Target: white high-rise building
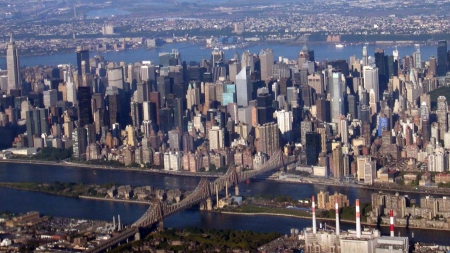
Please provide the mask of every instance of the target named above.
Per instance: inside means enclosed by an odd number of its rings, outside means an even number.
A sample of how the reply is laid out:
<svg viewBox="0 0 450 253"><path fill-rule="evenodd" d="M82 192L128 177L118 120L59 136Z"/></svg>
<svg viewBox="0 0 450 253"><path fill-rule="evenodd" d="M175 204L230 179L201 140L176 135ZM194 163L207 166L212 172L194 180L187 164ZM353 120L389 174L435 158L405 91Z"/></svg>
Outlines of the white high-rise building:
<svg viewBox="0 0 450 253"><path fill-rule="evenodd" d="M365 66L363 67L364 85L364 89L368 91L370 93L371 89L375 95L375 101L368 101L371 103L378 103L379 101L379 80L378 69L377 67L369 66Z"/></svg>
<svg viewBox="0 0 450 253"><path fill-rule="evenodd" d="M43 103L45 107L46 108L53 107L51 106L56 106L57 100L58 102L57 90L51 89L53 90L48 90L43 92Z"/></svg>
<svg viewBox="0 0 450 253"><path fill-rule="evenodd" d="M65 76L64 78L66 82L66 91L67 101L75 104L77 101L77 94L75 84L73 78L73 74L71 68L69 67L65 72Z"/></svg>
<svg viewBox="0 0 450 253"><path fill-rule="evenodd" d="M283 138L287 141L289 141L291 140L292 130L293 116L292 111L288 111L282 110L276 112L278 126Z"/></svg>
<svg viewBox="0 0 450 253"><path fill-rule="evenodd" d="M367 66L369 65L369 61L367 47L365 46L363 46L362 57L362 59L363 63L362 61L363 66Z"/></svg>
<svg viewBox="0 0 450 253"><path fill-rule="evenodd" d="M191 82L188 86L187 95L186 93L187 108L190 109L191 109L193 105L199 105L200 103L200 90L196 83L195 82Z"/></svg>
<svg viewBox="0 0 450 253"><path fill-rule="evenodd" d="M115 67L113 68L109 68L107 69L108 85L110 87L116 87L119 89L123 89L124 83L124 74L123 67Z"/></svg>
<svg viewBox="0 0 450 253"><path fill-rule="evenodd" d="M224 147L224 138L223 129L222 129L218 126L213 126L211 130L209 132L209 150L216 150Z"/></svg>
<svg viewBox="0 0 450 253"><path fill-rule="evenodd" d="M242 69L236 77L236 84L237 102L238 106L248 106L251 99L252 88L251 85L251 68L249 67L243 67Z"/></svg>

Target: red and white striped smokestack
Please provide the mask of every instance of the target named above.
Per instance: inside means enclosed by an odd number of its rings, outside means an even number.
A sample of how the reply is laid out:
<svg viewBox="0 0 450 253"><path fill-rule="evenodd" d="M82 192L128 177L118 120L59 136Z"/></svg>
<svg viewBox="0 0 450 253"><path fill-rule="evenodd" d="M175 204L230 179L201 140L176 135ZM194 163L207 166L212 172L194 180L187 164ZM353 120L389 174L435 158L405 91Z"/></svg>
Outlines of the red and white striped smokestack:
<svg viewBox="0 0 450 253"><path fill-rule="evenodd" d="M356 228L357 238L361 238L361 229L360 214L360 210L359 199L356 199Z"/></svg>
<svg viewBox="0 0 450 253"><path fill-rule="evenodd" d="M394 237L395 236L394 233L394 213L392 209L390 211L390 237Z"/></svg>
<svg viewBox="0 0 450 253"><path fill-rule="evenodd" d="M337 236L340 235L340 231L339 216L339 211L338 200L339 199L335 198L335 203L336 219L336 234Z"/></svg>
<svg viewBox="0 0 450 253"><path fill-rule="evenodd" d="M313 225L312 223L313 229L313 234L316 234L317 230L316 225L316 221L315 206L315 200L313 195L312 198L312 219Z"/></svg>

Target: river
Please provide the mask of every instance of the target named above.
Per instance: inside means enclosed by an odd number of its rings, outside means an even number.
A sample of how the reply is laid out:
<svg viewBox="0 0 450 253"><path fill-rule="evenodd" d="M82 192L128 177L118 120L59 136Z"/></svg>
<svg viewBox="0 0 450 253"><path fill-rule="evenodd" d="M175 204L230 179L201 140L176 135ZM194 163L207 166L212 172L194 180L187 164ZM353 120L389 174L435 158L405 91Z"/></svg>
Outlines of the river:
<svg viewBox="0 0 450 253"><path fill-rule="evenodd" d="M0 182L19 182L23 181L34 182L73 182L89 184L112 182L120 184L130 184L134 186L149 185L164 189L177 188L189 190L193 190L201 178L193 177L184 177L169 175L128 171L95 170L91 169L60 166L51 166L27 164L0 163ZM64 197L35 192L30 192L11 189L0 188L0 211L10 211L20 213L34 210L50 216L103 220L112 220L113 216L121 215L121 219L124 224L131 224L141 216L148 207L148 205L100 201ZM250 230L262 232L279 232L285 234L289 232L290 228L303 228L311 225L311 221L307 219L267 216L241 216L237 215L203 212L194 209L190 209L172 216L164 221L166 227L181 228L191 226L204 228ZM284 183L271 181L258 181L247 184L241 184L240 189L243 196L253 196L258 194L289 195L296 199L310 198L313 194L317 194L321 190L326 190L331 192L338 191L347 195L352 203L357 197L363 202L370 202L370 195L373 191L356 188L322 185ZM413 230L416 239L426 242L435 242L441 244L448 244L447 239L450 235L450 231L439 231L397 228L402 235L410 234ZM354 228L354 224L341 224L342 229ZM384 234L388 234L388 228L384 226L381 230ZM420 194L409 194L410 197L417 199Z"/></svg>
<svg viewBox="0 0 450 253"><path fill-rule="evenodd" d="M127 63L131 63L148 60L158 63L158 54L162 52L170 52L174 49L177 49L181 55L182 60L187 62L194 61L198 62L203 59L211 59L211 49L204 49L204 45L196 45L189 43L178 43L176 44L166 44L159 48L153 49L138 49L121 51L99 52L91 52L89 56L100 55L104 56L106 60L114 62L124 61ZM349 61L350 56L356 55L358 59L361 58L363 45L347 45L343 48L337 48L333 45L329 44L312 44L308 47L315 52L315 61L343 59ZM240 55L245 51L249 51L256 54L265 48L272 48L276 61L280 55L289 59L297 59L299 52L303 46L297 45L271 44L263 43L242 48L232 49L224 51L226 59L233 58L234 52L238 52ZM71 64L76 65L76 57L75 53L60 53L56 54L43 56L30 56L20 57L20 66L50 65L55 66L59 64ZM421 46L422 60L428 60L431 55L437 56L437 45L425 45ZM388 45L376 45L370 44L368 48L369 55L373 56L376 48L385 48L385 55L391 55L396 46ZM415 50L414 45L403 45L397 47L401 58L407 55L411 55ZM6 58L0 58L0 69L6 69Z"/></svg>

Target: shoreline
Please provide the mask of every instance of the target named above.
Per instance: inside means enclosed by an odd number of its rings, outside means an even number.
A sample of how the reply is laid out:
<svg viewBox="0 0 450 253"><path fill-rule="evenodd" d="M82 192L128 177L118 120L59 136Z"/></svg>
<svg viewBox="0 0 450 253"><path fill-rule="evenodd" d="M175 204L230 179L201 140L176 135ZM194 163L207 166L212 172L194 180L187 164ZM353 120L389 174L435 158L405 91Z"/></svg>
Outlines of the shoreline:
<svg viewBox="0 0 450 253"><path fill-rule="evenodd" d="M331 181L327 182L317 182L295 181L275 179L268 178L267 180L270 181L283 183L300 184L308 184L323 185L339 187L352 188L357 188L367 190L379 191L384 192L391 192L408 193L412 193L426 196L427 195L438 195L443 196L450 195L450 188L440 188L445 190L449 192L422 192L425 190L429 191L435 189L440 189L438 188L424 188L426 189L419 188L418 190L402 189L385 188L390 186L379 185L379 187L373 186L353 184L337 184ZM394 186L396 185L391 185Z"/></svg>
<svg viewBox="0 0 450 253"><path fill-rule="evenodd" d="M90 200L107 201L116 202L129 203L136 204L151 205L151 203L149 202L140 201L136 200L118 199L104 198L99 197L85 196L81 195L77 197L80 199L86 199Z"/></svg>
<svg viewBox="0 0 450 253"><path fill-rule="evenodd" d="M154 169L140 169L136 168L116 167L111 167L103 165L85 164L61 161L61 162L44 161L34 160L7 159L0 159L0 163L23 164L36 164L56 166L62 166L74 168L96 169L103 170L125 171L134 172L155 173L162 174L179 176L200 177L213 178L217 178L223 175L223 174L203 172L198 172L194 173L185 171L168 171L161 169L162 170Z"/></svg>
<svg viewBox="0 0 450 253"><path fill-rule="evenodd" d="M71 198L83 199L96 200L106 201L117 202L140 204L151 205L151 202L148 202L135 200L119 199L105 198L90 196L78 195L80 196L72 196L56 193L58 192L49 192L32 189L25 189L6 184L2 184L1 183L0 188L5 188L17 190L22 191L36 192L46 194L64 197Z"/></svg>
<svg viewBox="0 0 450 253"><path fill-rule="evenodd" d="M286 214L266 213L243 213L237 212L223 211L225 212L215 211L218 213L232 215L254 216L276 216L290 218L302 219L306 220L308 219L312 219L312 217L303 216L299 215ZM435 228L419 227L407 227L403 225L396 225L398 224L394 225L397 227L406 228L410 230L414 229L429 230L450 231L450 229ZM391 225L387 224L382 224L378 225L365 222L361 222L362 226L363 225L374 227L388 227ZM329 218L324 218L316 217L316 220L329 221L335 221L335 219ZM341 218L340 222L343 223L352 224L356 224L356 222L355 221L347 220L342 220Z"/></svg>

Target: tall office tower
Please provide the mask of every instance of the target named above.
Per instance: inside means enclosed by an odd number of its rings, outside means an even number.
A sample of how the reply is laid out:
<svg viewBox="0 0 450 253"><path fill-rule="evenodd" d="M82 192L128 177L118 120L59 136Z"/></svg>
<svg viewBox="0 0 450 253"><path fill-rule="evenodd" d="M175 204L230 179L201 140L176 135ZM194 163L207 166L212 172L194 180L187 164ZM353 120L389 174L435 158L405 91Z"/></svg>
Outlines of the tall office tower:
<svg viewBox="0 0 450 253"><path fill-rule="evenodd" d="M106 99L108 111L108 122L107 122L110 127L114 124L119 123L121 122L120 105L120 98L119 94L108 94L107 96L106 94Z"/></svg>
<svg viewBox="0 0 450 253"><path fill-rule="evenodd" d="M348 123L347 119L346 118L342 118L341 120L340 118L339 126L341 141L342 143L347 144L349 140Z"/></svg>
<svg viewBox="0 0 450 253"><path fill-rule="evenodd" d="M428 77L432 77L436 76L437 72L437 65L436 58L432 55L429 60L429 65L428 69L427 74Z"/></svg>
<svg viewBox="0 0 450 253"><path fill-rule="evenodd" d="M379 90L382 92L386 89L388 81L387 70L387 63L386 58L384 53L384 49L376 49L375 52L375 64L378 69L379 78L379 82L380 86Z"/></svg>
<svg viewBox="0 0 450 253"><path fill-rule="evenodd" d="M347 96L347 106L346 110L347 114L352 115L350 116L354 119L356 119L358 115L357 114L357 105L356 96L351 94ZM316 107L317 109L317 106Z"/></svg>
<svg viewBox="0 0 450 253"><path fill-rule="evenodd" d="M306 144L305 148L306 156L306 161L307 165L312 166L317 165L319 154L321 151L321 141L320 134L315 132L307 132L306 135Z"/></svg>
<svg viewBox="0 0 450 253"><path fill-rule="evenodd" d="M173 49L171 53L165 52L159 53L159 57L158 55L159 61L159 65L162 66L166 67L169 66L174 66L181 65L181 56L179 52L175 49Z"/></svg>
<svg viewBox="0 0 450 253"><path fill-rule="evenodd" d="M46 108L52 107L57 105L56 104L58 100L58 94L57 90L53 89L51 90L43 91L43 97L45 109Z"/></svg>
<svg viewBox="0 0 450 253"><path fill-rule="evenodd" d="M314 94L313 90L311 87L311 86L304 84L306 85L301 85L300 89L301 99L303 103L303 107L306 108L311 108L314 104L314 99L313 101Z"/></svg>
<svg viewBox="0 0 450 253"><path fill-rule="evenodd" d="M251 72L253 73L255 70L255 64L253 54L248 51L247 51L243 53L241 57L241 66L242 68L246 67L250 67Z"/></svg>
<svg viewBox="0 0 450 253"><path fill-rule="evenodd" d="M242 68L242 69L236 77L236 84L237 102L238 106L248 106L250 101L252 97L251 73L251 68L249 67L244 67L246 68Z"/></svg>
<svg viewBox="0 0 450 253"><path fill-rule="evenodd" d="M345 115L345 105L343 97L344 97L343 88L342 77L342 73L338 72L336 72L332 74L332 84L330 88L331 90L331 122L338 122L338 117L341 115Z"/></svg>
<svg viewBox="0 0 450 253"><path fill-rule="evenodd" d="M304 45L298 55L298 68L301 69L303 68L303 65L304 63L309 61L314 62L314 50L310 50L306 45Z"/></svg>
<svg viewBox="0 0 450 253"><path fill-rule="evenodd" d="M224 62L225 59L224 52L216 48L216 49L213 50L211 54L211 62L214 66L217 62L218 63Z"/></svg>
<svg viewBox="0 0 450 253"><path fill-rule="evenodd" d="M271 123L267 123L263 125L259 125L257 126L259 133L259 147L258 151L259 151L268 155L268 156L272 156L276 151L280 149L280 142L279 129L277 124L272 122Z"/></svg>
<svg viewBox="0 0 450 253"><path fill-rule="evenodd" d="M441 40L438 42L437 53L437 76L445 76L447 72L447 41L445 40Z"/></svg>
<svg viewBox="0 0 450 253"><path fill-rule="evenodd" d="M39 109L34 109L26 111L26 126L27 132L28 144L29 148L34 146L34 136L41 136L41 134L49 134L48 121L48 112L47 110L42 108L37 108Z"/></svg>
<svg viewBox="0 0 450 253"><path fill-rule="evenodd" d="M398 65L398 61L396 61L394 60L394 56L390 55L391 56L387 56L387 67L388 79L392 78L394 76L398 76L398 70L399 66Z"/></svg>
<svg viewBox="0 0 450 253"><path fill-rule="evenodd" d="M116 67L112 68L108 68L107 71L108 83L108 87L116 87L119 89L124 89L124 80L123 67Z"/></svg>
<svg viewBox="0 0 450 253"><path fill-rule="evenodd" d="M142 114L143 108L141 103L131 102L130 105L131 109L131 113L130 111L132 122L132 126L136 129L140 127L142 121L142 117L143 113Z"/></svg>
<svg viewBox="0 0 450 253"><path fill-rule="evenodd" d="M422 67L422 58L420 50L420 46L416 46L416 50L413 54L414 68L419 69Z"/></svg>
<svg viewBox="0 0 450 253"><path fill-rule="evenodd" d="M187 108L188 110L192 110L192 107L195 105L199 105L200 103L200 87L197 87L197 83L195 82L191 82L188 84L187 95L186 93Z"/></svg>
<svg viewBox="0 0 450 253"><path fill-rule="evenodd" d="M87 139L87 133L86 128L82 127L77 127L79 128L74 129L72 133L73 147L73 152L72 156L77 159L81 159L81 160L85 159L86 155Z"/></svg>
<svg viewBox="0 0 450 253"><path fill-rule="evenodd" d="M279 129L283 138L286 143L292 141L292 130L293 116L292 111L288 111L282 110L276 112L277 117L277 121Z"/></svg>
<svg viewBox="0 0 450 253"><path fill-rule="evenodd" d="M16 44L13 39L12 35L11 33L10 41L7 46L7 51L6 62L7 66L8 84L7 94L10 94L11 89L14 90L21 89L21 81L22 81L20 73L20 64L17 45Z"/></svg>
<svg viewBox="0 0 450 253"><path fill-rule="evenodd" d="M157 90L160 94L160 104L163 106L166 100L172 92L173 80L174 79L167 76L158 76L157 79Z"/></svg>
<svg viewBox="0 0 450 253"><path fill-rule="evenodd" d="M90 67L89 54L89 50L78 50L76 51L77 61L77 74L78 76L82 76L86 74L90 73Z"/></svg>
<svg viewBox="0 0 450 253"><path fill-rule="evenodd" d="M258 117L257 115L258 120L258 124L263 124L268 123L273 121L273 113L272 102L273 100L271 96L268 92L269 91L265 91L257 94L257 111Z"/></svg>
<svg viewBox="0 0 450 253"><path fill-rule="evenodd" d="M269 81L272 78L273 72L274 59L273 52L271 49L264 49L260 51L259 56L260 62L261 76L261 80L265 81Z"/></svg>
<svg viewBox="0 0 450 253"><path fill-rule="evenodd" d="M437 121L439 124L439 131L440 135L439 138L440 140L444 140L444 135L447 131L448 122L447 124L448 116L447 118L448 110L448 105L445 96L439 96L437 99L437 108L436 112L437 116Z"/></svg>
<svg viewBox="0 0 450 253"><path fill-rule="evenodd" d="M367 66L369 65L368 52L367 47L365 46L363 46L362 57L362 62L363 66Z"/></svg>
<svg viewBox="0 0 450 253"><path fill-rule="evenodd" d="M161 108L159 111L159 130L163 132L163 133L167 133L169 131L173 129L173 109L171 108Z"/></svg>
<svg viewBox="0 0 450 253"><path fill-rule="evenodd" d="M211 130L210 129L208 134L209 136L209 150L216 150L220 149L224 147L224 130L222 129L218 126L213 126Z"/></svg>
<svg viewBox="0 0 450 253"><path fill-rule="evenodd" d="M308 85L312 88L313 88L316 94L323 94L324 92L324 78L323 74L319 73L314 73L308 76Z"/></svg>
<svg viewBox="0 0 450 253"><path fill-rule="evenodd" d="M368 66L364 66L363 68L364 82L364 89L369 92L369 105L372 111L371 112L372 114L376 113L377 109L377 105L380 101L379 96L379 69L376 67Z"/></svg>
<svg viewBox="0 0 450 253"><path fill-rule="evenodd" d="M83 127L87 125L88 124L92 123L92 118L91 101L91 87L86 87L81 86L79 87L78 88L77 94L78 100L78 119L79 123L78 127Z"/></svg>
<svg viewBox="0 0 450 253"><path fill-rule="evenodd" d="M155 81L156 79L156 77L155 66L145 64L147 65L144 65L140 66L140 74L141 80L139 81L146 82L151 81ZM128 81L129 80L133 78L128 77ZM134 71L131 71L131 73L134 73ZM131 67L133 67L132 65ZM131 81L130 83L132 83ZM130 69L130 66L129 67ZM130 71L129 72L130 74Z"/></svg>
<svg viewBox="0 0 450 253"><path fill-rule="evenodd" d="M236 77L240 70L242 69L241 64L240 62L235 62L230 64L229 65L229 80L233 82L234 84L236 81Z"/></svg>
<svg viewBox="0 0 450 253"><path fill-rule="evenodd" d="M322 97L321 97L317 99L315 103L316 105L316 118L321 122L329 122L329 107L327 109L327 104L329 105L329 101L328 101Z"/></svg>
<svg viewBox="0 0 450 253"><path fill-rule="evenodd" d="M301 121L300 126L300 138L301 136L300 140L302 144L302 145L306 145L306 133L314 131L313 130L313 122L307 119Z"/></svg>
<svg viewBox="0 0 450 253"><path fill-rule="evenodd" d="M151 92L150 95L150 103L151 101L154 105L155 103L156 120L156 124L159 125L159 110L161 106L160 100L160 93L158 92Z"/></svg>
<svg viewBox="0 0 450 253"><path fill-rule="evenodd" d="M430 117L429 113L430 115L429 109L425 101L423 102L422 103L420 107L420 117L422 118L426 117L428 120Z"/></svg>
<svg viewBox="0 0 450 253"><path fill-rule="evenodd" d="M184 99L179 98L175 98L173 101L174 117L174 126L182 135L186 130L187 132L187 125L185 124L184 109L183 105Z"/></svg>
<svg viewBox="0 0 450 253"><path fill-rule="evenodd" d="M231 103L235 103L237 102L236 85L232 83L230 85L229 83L224 85L224 90L223 90L221 102L223 106L226 106Z"/></svg>
<svg viewBox="0 0 450 253"><path fill-rule="evenodd" d="M400 60L399 56L399 52L397 48L397 46L395 50L393 50L393 53L394 61L399 61Z"/></svg>
<svg viewBox="0 0 450 253"><path fill-rule="evenodd" d="M64 71L64 77L66 84L66 91L67 101L73 103L71 104L75 104L77 102L76 89L75 84L73 79L73 75L71 67L69 65L69 68Z"/></svg>
<svg viewBox="0 0 450 253"><path fill-rule="evenodd" d="M177 151L181 150L181 136L179 131L177 130L172 130L168 132L168 133L169 144L171 151Z"/></svg>
<svg viewBox="0 0 450 253"><path fill-rule="evenodd" d="M134 94L134 101L138 103L143 103L144 101L148 101L149 90L148 89L148 82L140 82L142 83L137 83L136 90Z"/></svg>

